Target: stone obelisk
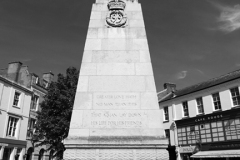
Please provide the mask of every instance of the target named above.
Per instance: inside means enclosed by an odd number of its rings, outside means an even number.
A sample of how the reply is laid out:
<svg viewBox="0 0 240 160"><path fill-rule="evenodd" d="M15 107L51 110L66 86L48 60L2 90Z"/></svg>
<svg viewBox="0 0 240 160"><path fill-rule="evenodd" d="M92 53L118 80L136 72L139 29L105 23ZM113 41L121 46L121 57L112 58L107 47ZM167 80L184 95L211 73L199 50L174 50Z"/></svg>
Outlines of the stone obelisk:
<svg viewBox="0 0 240 160"><path fill-rule="evenodd" d="M155 84L145 28L144 23L141 6L137 0L97 0L93 5L81 67L80 73L71 122L68 138L64 141L66 149L64 156L64 160L73 160L77 159L82 160L168 160L168 155L167 149L168 142L164 135L164 131L162 128L162 114L159 109Z"/></svg>

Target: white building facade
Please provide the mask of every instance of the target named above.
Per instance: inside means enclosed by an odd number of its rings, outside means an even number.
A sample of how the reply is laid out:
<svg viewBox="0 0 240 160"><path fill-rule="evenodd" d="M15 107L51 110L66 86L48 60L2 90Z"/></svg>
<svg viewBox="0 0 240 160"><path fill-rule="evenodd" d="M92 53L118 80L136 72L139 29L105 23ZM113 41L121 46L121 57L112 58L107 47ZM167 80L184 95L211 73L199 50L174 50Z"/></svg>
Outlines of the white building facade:
<svg viewBox="0 0 240 160"><path fill-rule="evenodd" d="M240 159L240 93L240 69L222 76L191 86L184 88L180 90L176 90L176 86L173 84L165 84L165 90L164 90L158 94L160 109L162 110L164 125L163 123L166 135L170 140L169 148L175 150L175 152L169 152L172 159L184 160L193 159L208 159L215 158L232 160L233 159Z"/></svg>
<svg viewBox="0 0 240 160"><path fill-rule="evenodd" d="M15 82L1 76L0 77L0 133L0 160L15 160L16 157L19 157L19 160L21 160L24 158L26 145L27 143L26 138L28 122L30 106L31 101L32 91L28 88Z"/></svg>
<svg viewBox="0 0 240 160"><path fill-rule="evenodd" d="M28 67L24 65L20 62L11 62L6 69L1 69L0 72L0 160L16 160L14 159L23 160L23 159L30 160L48 160L53 159L53 152L46 152L47 146L43 145L44 146L35 147L31 141L32 135L34 132L34 126L37 120L37 112L42 110L40 104L44 99L44 97L47 93L47 89L50 84L53 80L54 74L50 72L43 74L42 78L39 78L36 74L28 72Z"/></svg>

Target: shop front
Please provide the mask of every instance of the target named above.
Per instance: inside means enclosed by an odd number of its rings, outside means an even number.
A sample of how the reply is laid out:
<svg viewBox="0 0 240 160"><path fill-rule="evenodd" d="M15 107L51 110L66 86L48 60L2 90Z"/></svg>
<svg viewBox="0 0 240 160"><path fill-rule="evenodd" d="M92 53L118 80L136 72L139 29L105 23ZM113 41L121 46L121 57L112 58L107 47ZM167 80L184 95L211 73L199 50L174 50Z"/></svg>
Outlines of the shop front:
<svg viewBox="0 0 240 160"><path fill-rule="evenodd" d="M23 160L24 158L26 145L26 141L15 140L3 138L0 138L0 160Z"/></svg>
<svg viewBox="0 0 240 160"><path fill-rule="evenodd" d="M195 150L196 146L185 146L183 147L179 147L179 152L182 160L191 160L194 159L190 157L193 155L193 154Z"/></svg>
<svg viewBox="0 0 240 160"><path fill-rule="evenodd" d="M212 159L217 160L236 160L236 159L240 160L240 108L206 115L176 121L177 127L178 141L180 146L180 154L183 160L201 159L204 160ZM198 149L194 151L190 146L198 146Z"/></svg>
<svg viewBox="0 0 240 160"><path fill-rule="evenodd" d="M200 158L203 160L213 160L211 159L218 160L240 160L240 142L219 142L221 143L204 144L202 147L202 151L197 152L197 153L192 155L191 157L195 159L196 158Z"/></svg>
<svg viewBox="0 0 240 160"><path fill-rule="evenodd" d="M193 158L198 158L206 160L214 159L214 160L218 159L216 160L235 160L240 159L240 150L220 150L216 151L202 151L195 154L190 157Z"/></svg>

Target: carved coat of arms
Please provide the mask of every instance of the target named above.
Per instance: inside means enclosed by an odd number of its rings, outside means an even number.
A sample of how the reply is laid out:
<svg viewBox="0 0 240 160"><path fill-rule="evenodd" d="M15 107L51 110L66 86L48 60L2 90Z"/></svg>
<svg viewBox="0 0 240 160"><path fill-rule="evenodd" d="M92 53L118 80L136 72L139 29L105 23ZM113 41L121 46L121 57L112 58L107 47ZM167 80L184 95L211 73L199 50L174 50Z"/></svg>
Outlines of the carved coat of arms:
<svg viewBox="0 0 240 160"><path fill-rule="evenodd" d="M124 10L126 6L125 2L124 2L120 0L113 0L109 2L108 5L109 12L106 19L106 22L109 27L125 27L127 23L127 17L125 13L124 14Z"/></svg>

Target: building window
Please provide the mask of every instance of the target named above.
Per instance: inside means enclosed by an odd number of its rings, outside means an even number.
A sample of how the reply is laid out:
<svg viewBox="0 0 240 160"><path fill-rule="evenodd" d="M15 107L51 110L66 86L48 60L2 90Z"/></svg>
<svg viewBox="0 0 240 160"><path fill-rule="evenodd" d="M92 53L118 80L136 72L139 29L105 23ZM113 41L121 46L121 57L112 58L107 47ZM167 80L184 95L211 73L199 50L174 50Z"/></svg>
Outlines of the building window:
<svg viewBox="0 0 240 160"><path fill-rule="evenodd" d="M30 118L29 120L28 127L27 136L30 137L31 137L34 132L34 126L36 122L36 119Z"/></svg>
<svg viewBox="0 0 240 160"><path fill-rule="evenodd" d="M240 131L239 133L240 125L240 118L236 118L234 119L224 120L224 127L226 136L226 140L234 140L238 139L239 141L240 137Z"/></svg>
<svg viewBox="0 0 240 160"><path fill-rule="evenodd" d="M33 95L32 100L31 110L35 110L36 112L39 102L39 96L35 95Z"/></svg>
<svg viewBox="0 0 240 160"><path fill-rule="evenodd" d="M49 84L46 80L43 80L43 86L44 88L48 88Z"/></svg>
<svg viewBox="0 0 240 160"><path fill-rule="evenodd" d="M210 123L202 123L204 124L200 124L200 128L201 142L203 143L212 142L212 138L211 129Z"/></svg>
<svg viewBox="0 0 240 160"><path fill-rule="evenodd" d="M188 105L187 101L186 101L182 103L183 107L183 109L184 117L188 117L189 115Z"/></svg>
<svg viewBox="0 0 240 160"><path fill-rule="evenodd" d="M13 150L13 148L9 148L5 147L4 150L2 160L9 160L12 152Z"/></svg>
<svg viewBox="0 0 240 160"><path fill-rule="evenodd" d="M204 114L204 110L202 97L196 99L197 104L198 114Z"/></svg>
<svg viewBox="0 0 240 160"><path fill-rule="evenodd" d="M169 116L168 107L164 107L163 110L164 108L164 121L169 121Z"/></svg>
<svg viewBox="0 0 240 160"><path fill-rule="evenodd" d="M180 127L177 129L178 135L179 145L186 145L187 143L187 135L186 128L184 127Z"/></svg>
<svg viewBox="0 0 240 160"><path fill-rule="evenodd" d="M54 158L53 159L54 155L54 150L51 150L49 156L49 160L53 160Z"/></svg>
<svg viewBox="0 0 240 160"><path fill-rule="evenodd" d="M36 76L32 76L32 84L38 84L38 82L39 78Z"/></svg>
<svg viewBox="0 0 240 160"><path fill-rule="evenodd" d="M219 93L214 93L216 94L212 94L213 101L215 109L216 110L221 110L221 105Z"/></svg>
<svg viewBox="0 0 240 160"><path fill-rule="evenodd" d="M230 89L230 91L232 96L233 106L236 107L234 106L239 106L240 104L240 96L238 87L237 87Z"/></svg>
<svg viewBox="0 0 240 160"><path fill-rule="evenodd" d="M18 160L21 158L19 157L22 151L22 148L17 148L16 155L15 154L15 159Z"/></svg>
<svg viewBox="0 0 240 160"><path fill-rule="evenodd" d="M10 117L9 115L8 125L7 136L12 137L16 137L17 124L19 119L14 117Z"/></svg>
<svg viewBox="0 0 240 160"><path fill-rule="evenodd" d="M33 151L33 147L30 147L27 151L27 155L26 159L28 160L32 160L34 149Z"/></svg>
<svg viewBox="0 0 240 160"><path fill-rule="evenodd" d="M165 133L166 139L167 137L170 145L170 131L171 130L167 129L166 128Z"/></svg>
<svg viewBox="0 0 240 160"><path fill-rule="evenodd" d="M44 149L41 149L39 153L39 155L38 160L43 160L44 154Z"/></svg>
<svg viewBox="0 0 240 160"><path fill-rule="evenodd" d="M215 122L211 122L211 129L213 142L223 141L225 140L224 135L223 129L223 125L222 121L215 121L217 122L213 121Z"/></svg>
<svg viewBox="0 0 240 160"><path fill-rule="evenodd" d="M19 107L20 105L20 99L21 93L17 91L15 91L13 103L13 106Z"/></svg>

